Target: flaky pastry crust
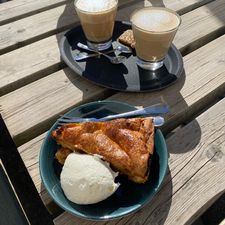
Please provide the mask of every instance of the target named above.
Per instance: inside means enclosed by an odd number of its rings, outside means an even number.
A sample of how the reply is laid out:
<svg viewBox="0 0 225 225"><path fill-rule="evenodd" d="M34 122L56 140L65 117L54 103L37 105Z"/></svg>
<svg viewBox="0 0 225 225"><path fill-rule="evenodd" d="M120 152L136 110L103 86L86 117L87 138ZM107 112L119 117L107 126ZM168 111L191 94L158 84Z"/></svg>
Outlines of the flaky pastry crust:
<svg viewBox="0 0 225 225"><path fill-rule="evenodd" d="M63 163L67 155L72 151L81 151L90 154L97 154L103 157L103 159L110 163L111 167L120 173L126 175L131 180L137 183L144 183L148 180L150 159L154 149L154 127L152 118L148 117L145 118L118 119L104 122L92 122L68 124L64 125L56 130L52 132L52 136L63 148L62 152L56 153L56 158ZM65 148L71 150L66 151Z"/></svg>

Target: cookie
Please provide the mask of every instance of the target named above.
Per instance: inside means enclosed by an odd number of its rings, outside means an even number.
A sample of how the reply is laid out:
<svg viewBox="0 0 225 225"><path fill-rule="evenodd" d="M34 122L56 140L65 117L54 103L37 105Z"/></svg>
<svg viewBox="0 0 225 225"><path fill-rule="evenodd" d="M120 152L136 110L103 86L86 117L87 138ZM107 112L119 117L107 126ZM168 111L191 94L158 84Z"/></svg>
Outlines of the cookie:
<svg viewBox="0 0 225 225"><path fill-rule="evenodd" d="M135 42L133 34L133 31L130 29L127 30L119 36L118 41L119 39L119 42L132 48L135 48Z"/></svg>

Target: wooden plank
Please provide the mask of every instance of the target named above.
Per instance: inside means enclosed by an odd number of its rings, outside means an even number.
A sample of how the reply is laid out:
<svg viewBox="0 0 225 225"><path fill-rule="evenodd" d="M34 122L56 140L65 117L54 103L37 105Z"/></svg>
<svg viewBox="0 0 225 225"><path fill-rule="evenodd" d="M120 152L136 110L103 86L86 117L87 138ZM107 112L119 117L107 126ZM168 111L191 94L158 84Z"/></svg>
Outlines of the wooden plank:
<svg viewBox="0 0 225 225"><path fill-rule="evenodd" d="M71 4L64 5L23 19L4 25L0 27L0 54L2 54L31 43L33 42L57 33L67 29L73 26L78 23L78 19L75 11L73 3L69 3ZM123 20L129 20L131 12L136 9L144 6L144 2L140 1L132 1L124 0L120 3L121 11L118 15L116 19ZM215 30L216 29L223 27L223 24L218 24L217 20L214 19L211 29ZM219 13L224 10L223 3L219 3L224 0L220 0L213 4L222 6L214 13ZM224 17L222 12L221 20ZM209 16L208 17L212 16L212 12ZM183 7L186 8L187 4ZM215 29L212 27L215 26ZM189 6L191 7L191 3ZM168 5L169 8L169 2Z"/></svg>
<svg viewBox="0 0 225 225"><path fill-rule="evenodd" d="M39 1L27 0L15 0L17 1L13 1L5 2L7 3L1 5L0 10L0 25L4 25L4 24L18 20L26 17L38 13L48 10L52 8L57 7L66 3L71 2L71 0L42 0L41 3ZM146 5L163 6L167 7L171 7L175 10L182 14L185 13L211 1L213 0L189 0L188 2L184 1L174 0L164 0L163 2L159 1L157 2L153 2L147 1Z"/></svg>
<svg viewBox="0 0 225 225"><path fill-rule="evenodd" d="M154 0L145 0L146 2L146 6L151 5L155 6L164 7L170 8L176 11L181 15L193 10L197 8L210 2L215 1L213 0L204 1L194 0L185 1L183 0L162 0L158 1Z"/></svg>
<svg viewBox="0 0 225 225"><path fill-rule="evenodd" d="M6 95L0 97L1 106L0 110L10 130L15 142L18 144L23 143L40 134L49 128L50 124L63 112L69 110L72 106L96 99L104 98L116 92L104 89L92 84L79 76L74 75L71 70L67 68L43 78Z"/></svg>
<svg viewBox="0 0 225 225"><path fill-rule="evenodd" d="M116 221L106 222L107 225L138 224L186 224L190 224L209 206L208 203L215 197L222 194L225 190L225 176L224 178L225 169L224 165L225 161L225 114L224 110L225 102L225 98L193 121L168 138L167 143L168 149L170 153L169 162L169 172L161 189L152 201L140 211L132 215ZM96 224L75 218L66 212L54 220L54 224L67 225L76 224L79 220L79 224ZM196 134L196 123L201 127L201 132ZM193 147L190 141L191 139L196 143ZM187 163L180 164L183 160Z"/></svg>
<svg viewBox="0 0 225 225"><path fill-rule="evenodd" d="M0 96L27 84L43 77L65 67L63 63L60 58L60 53L58 45L58 41L62 38L63 33L52 36L24 47L8 53L4 55L0 56L0 69L1 67L0 76L1 81L0 84Z"/></svg>
<svg viewBox="0 0 225 225"><path fill-rule="evenodd" d="M50 9L64 4L70 1L71 3L71 0L44 0L40 1L26 0L17 0L15 1L10 1L5 3L1 5L0 10L0 25L3 25L10 22L41 12Z"/></svg>
<svg viewBox="0 0 225 225"><path fill-rule="evenodd" d="M60 33L55 35L16 50L0 56L0 69L1 67L0 76L0 96L18 88L30 82L40 78L57 70L62 66L60 59L59 44L62 34ZM193 31L196 26L196 30L203 29L200 27L205 27L209 23L213 24L211 28L215 25L214 22L216 21L216 18L208 16L206 19L205 15L205 8L201 7L196 11L191 12L182 16L182 25L175 41L175 43L181 50L189 48L194 41L196 47L197 42L200 46L203 38L211 33L210 29L204 29L201 33ZM130 7L121 9L118 15L123 19L127 19L129 14L127 11L132 11ZM193 21L192 17L196 19L194 27L192 27ZM196 15L201 15L201 18ZM193 35L188 35L189 32ZM204 12L200 13L202 9ZM216 25L215 30L217 29Z"/></svg>
<svg viewBox="0 0 225 225"><path fill-rule="evenodd" d="M27 168L30 175L37 189L37 190L41 197L45 205L49 205L52 201L48 194L47 193L44 189L43 185L41 181L39 170L39 154L41 146L41 142L42 143L44 138L46 135L46 133L41 134L43 135L38 136L30 141L19 147L18 150L22 159L23 159L24 163Z"/></svg>
<svg viewBox="0 0 225 225"><path fill-rule="evenodd" d="M0 54L2 54L35 41L57 33L68 28L73 25L78 21L77 18L74 7L72 3L66 5L60 6L34 15L2 26L0 28Z"/></svg>
<svg viewBox="0 0 225 225"><path fill-rule="evenodd" d="M29 168L38 163L39 161L39 153L41 146L42 141L43 143L44 138L46 135L46 133L44 133L40 135L28 142L19 147L18 150L23 161L24 162L26 167ZM40 188L39 190L41 190Z"/></svg>
<svg viewBox="0 0 225 225"><path fill-rule="evenodd" d="M182 52L186 54L196 49L200 46L202 46L210 41L223 34L224 34L225 28L224 19L225 21L225 13L224 15L225 7L224 0L218 0L220 1L215 1L201 7L195 10L190 13L185 14L182 18L182 23L179 29L179 35L176 35L175 40L174 40L177 46ZM184 43L183 39L186 39L186 43Z"/></svg>

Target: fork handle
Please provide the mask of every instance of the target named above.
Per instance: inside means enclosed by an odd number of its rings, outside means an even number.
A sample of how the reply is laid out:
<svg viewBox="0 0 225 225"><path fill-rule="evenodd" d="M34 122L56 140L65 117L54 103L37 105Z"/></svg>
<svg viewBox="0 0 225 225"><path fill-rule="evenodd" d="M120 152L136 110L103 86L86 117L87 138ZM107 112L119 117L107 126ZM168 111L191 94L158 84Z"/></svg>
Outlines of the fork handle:
<svg viewBox="0 0 225 225"><path fill-rule="evenodd" d="M123 117L135 116L142 115L160 114L167 113L169 111L169 107L165 104L157 104L145 108L136 110L123 113L112 115L107 116L101 119L108 120L115 119Z"/></svg>
<svg viewBox="0 0 225 225"><path fill-rule="evenodd" d="M92 118L82 118L66 119L59 119L58 125L62 126L63 125L69 123L79 123L84 122L95 121L93 122L102 121L106 121L105 117L100 119ZM155 127L159 127L163 125L165 121L163 117L159 116L152 117L153 119L153 123Z"/></svg>

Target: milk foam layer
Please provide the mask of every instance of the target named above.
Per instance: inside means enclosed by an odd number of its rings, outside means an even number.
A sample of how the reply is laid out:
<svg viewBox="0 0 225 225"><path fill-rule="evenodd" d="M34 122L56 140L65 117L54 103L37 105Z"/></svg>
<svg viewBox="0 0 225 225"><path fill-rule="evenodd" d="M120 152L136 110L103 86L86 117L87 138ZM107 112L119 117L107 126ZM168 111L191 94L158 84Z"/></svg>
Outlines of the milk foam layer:
<svg viewBox="0 0 225 225"><path fill-rule="evenodd" d="M136 25L138 27L144 30L149 31L161 32L168 31L174 29L179 25L180 21L178 17L176 15L169 11L161 9L147 8L143 8L145 9L140 10L133 15L131 19L132 23Z"/></svg>
<svg viewBox="0 0 225 225"><path fill-rule="evenodd" d="M100 12L108 10L116 6L117 5L117 1L115 0L78 0L75 5L76 5L77 8L84 11L93 12Z"/></svg>

